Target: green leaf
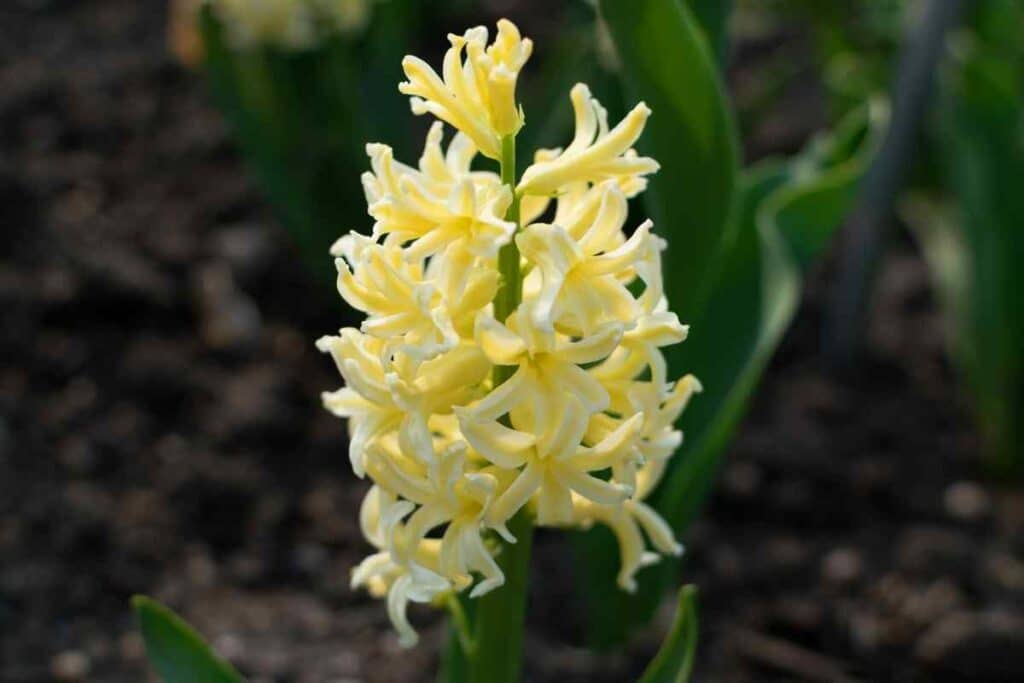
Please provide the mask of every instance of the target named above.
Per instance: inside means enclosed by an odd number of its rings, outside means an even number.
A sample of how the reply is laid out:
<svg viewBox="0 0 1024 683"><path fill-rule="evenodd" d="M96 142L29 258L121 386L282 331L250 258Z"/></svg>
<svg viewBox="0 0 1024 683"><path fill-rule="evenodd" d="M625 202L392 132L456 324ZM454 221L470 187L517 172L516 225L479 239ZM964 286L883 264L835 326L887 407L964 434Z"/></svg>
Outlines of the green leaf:
<svg viewBox="0 0 1024 683"><path fill-rule="evenodd" d="M687 442L673 460L651 502L681 537L698 514L716 479L724 450L728 446L764 370L796 312L801 284L800 264L809 264L820 252L852 206L858 184L881 137L885 119L877 105L856 111L833 138L814 141L793 161L765 161L744 173L740 188L740 201L734 217L737 233L714 278L711 297L701 315L691 319L690 338L670 351L670 363L676 375L692 371L704 385L704 392L694 398L681 421ZM600 528L585 535L579 544L588 567L588 594L600 597L591 601L591 641L600 648L621 641L635 625L647 623L678 570L678 562L667 560L638 574L639 590L631 597L614 588L615 569L607 559L619 556L613 537Z"/></svg>
<svg viewBox="0 0 1024 683"><path fill-rule="evenodd" d="M675 617L670 631L655 657L644 673L639 683L688 683L694 664L699 633L698 612L696 597L698 592L695 586L689 585L680 589Z"/></svg>
<svg viewBox="0 0 1024 683"><path fill-rule="evenodd" d="M770 222L757 220L761 208L776 192L785 187L786 168L770 162L746 173L742 186L743 199L739 215L744 224L737 241L728 254L705 314L692 324L682 360L684 366L699 377L706 390L691 403L683 420L684 432L688 441L656 493L655 505L678 532L684 531L696 516L716 477L721 454L735 430L759 378L795 312L799 296L799 273L776 226Z"/></svg>
<svg viewBox="0 0 1024 683"><path fill-rule="evenodd" d="M648 212L658 231L668 237L669 247L665 257L671 268L665 283L670 302L683 319L692 319L707 296L714 268L731 240L728 217L733 205L738 165L738 142L733 117L716 64L705 37L688 7L677 0L601 0L600 7L622 63L622 78L631 95L648 103L653 113L637 147L655 157L661 165L645 195Z"/></svg>
<svg viewBox="0 0 1024 683"><path fill-rule="evenodd" d="M232 666L215 654L196 631L172 611L158 602L144 596L134 596L132 602L143 636L149 661L164 683L242 683L243 679Z"/></svg>
<svg viewBox="0 0 1024 683"><path fill-rule="evenodd" d="M889 107L883 99L875 99L847 116L832 134L819 136L810 142L806 151L790 166L788 182L758 207L758 219L774 223L785 239L802 271L806 272L826 249L851 208L856 197L859 180L878 151L889 116Z"/></svg>
<svg viewBox="0 0 1024 683"><path fill-rule="evenodd" d="M1020 265L1024 260L1024 196L1019 188L1024 169L1024 50L1014 29L1024 21L1024 7L1018 2L994 0L975 6L975 31L962 37L957 54L959 60L946 82L943 103L946 166L950 188L958 199L958 211L950 218L962 248L962 264L936 258L940 245L928 245L929 238L943 240L941 233L920 230L940 284L960 298L951 310L954 327L954 357L965 378L985 446L988 465L995 475L1024 473L1024 362L1024 301Z"/></svg>
<svg viewBox="0 0 1024 683"><path fill-rule="evenodd" d="M693 320L704 306L726 251L736 240L730 215L734 207L739 160L737 135L730 106L710 46L690 7L677 0L600 0L599 7L622 64L622 83L634 98L646 101L653 113L638 146L658 160L662 169L651 179L645 205L658 230L668 238L665 286L667 297L683 320ZM661 596L642 593L631 601L616 585L618 546L607 528L598 527L581 536L577 549L588 567L585 578L589 612L588 637L592 645L606 647L622 640L633 625L644 620L650 609L645 605L636 615L638 600L657 601Z"/></svg>
<svg viewBox="0 0 1024 683"><path fill-rule="evenodd" d="M813 140L804 153L788 163L766 161L745 173L741 206L737 214L740 236L717 281L712 298L702 316L692 322L690 338L680 346L677 369L693 372L702 382L706 391L694 400L681 422L687 441L655 495L654 504L681 536L697 516L713 485L724 454L764 370L795 314L801 285L800 266L806 267L820 254L853 206L858 186L880 142L887 119L884 106L872 105L851 114L833 139Z"/></svg>
<svg viewBox="0 0 1024 683"><path fill-rule="evenodd" d="M718 62L723 68L726 64L729 50L728 25L733 3L732 0L686 0L695 18L703 30L710 47Z"/></svg>

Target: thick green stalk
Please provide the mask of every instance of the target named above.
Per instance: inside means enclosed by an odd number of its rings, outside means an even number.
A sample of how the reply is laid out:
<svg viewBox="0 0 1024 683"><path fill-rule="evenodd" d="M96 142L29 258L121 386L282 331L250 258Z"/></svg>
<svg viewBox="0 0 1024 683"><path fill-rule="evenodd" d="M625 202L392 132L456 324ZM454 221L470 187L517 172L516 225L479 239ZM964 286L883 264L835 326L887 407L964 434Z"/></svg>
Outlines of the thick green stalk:
<svg viewBox="0 0 1024 683"><path fill-rule="evenodd" d="M509 531L518 539L514 545L501 541L497 562L505 574L506 582L503 586L476 600L473 618L473 630L474 650L468 658L467 680L472 683L514 683L519 681L522 659L522 645L525 626L533 523L526 511L519 511L508 524Z"/></svg>
<svg viewBox="0 0 1024 683"><path fill-rule="evenodd" d="M463 611L456 623L452 624L452 633L443 665L443 679L450 683L515 683L520 677L532 541L533 523L528 513L523 509L508 522L509 531L518 541L512 545L495 536L491 539L497 546L496 561L504 574L506 581L504 585L477 599L459 598ZM522 294L522 279L520 269L520 255L513 239L500 250L498 259L501 282L494 300L494 317L502 322L519 306ZM520 202L515 194L516 176L515 136L510 135L502 138L501 179L513 192L513 200L506 214L506 219L515 222L518 230ZM493 373L495 386L507 380L516 369L511 366L495 366Z"/></svg>

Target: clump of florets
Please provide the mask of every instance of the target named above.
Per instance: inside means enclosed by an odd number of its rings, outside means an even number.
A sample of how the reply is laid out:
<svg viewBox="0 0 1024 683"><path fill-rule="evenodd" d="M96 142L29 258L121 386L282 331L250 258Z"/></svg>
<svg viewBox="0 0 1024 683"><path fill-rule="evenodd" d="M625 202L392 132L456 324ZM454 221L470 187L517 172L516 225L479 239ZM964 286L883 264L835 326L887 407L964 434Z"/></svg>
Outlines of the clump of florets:
<svg viewBox="0 0 1024 683"><path fill-rule="evenodd" d="M441 78L419 58L407 57L401 91L413 96L413 111L437 116L417 165L401 164L386 145L368 144L371 170L362 177L373 228L369 237L351 232L334 245L340 295L367 316L361 327L319 339L318 348L333 355L346 387L323 395L327 409L349 419L351 465L355 473L374 482L360 511L365 538L378 549L353 571L353 583L388 599L389 613L407 645L416 639L404 613L408 602L434 602L447 593L469 590L471 598L499 588L505 582L488 535L515 541L507 526L514 515L526 509L537 525L575 527L604 523L613 529L621 548L620 586L631 591L638 568L682 550L665 521L645 502L683 437L673 426L699 384L692 376L669 382L662 347L683 341L688 330L669 309L662 288L661 254L665 246L648 221L627 233L627 200L641 192L658 163L632 150L651 111L642 103L611 128L605 110L582 84L571 91L577 133L565 149L539 151L518 184L503 183L499 174L472 169L476 153L499 159L503 143L524 124L513 86L533 47L510 22L501 21L493 44L483 26L452 37ZM492 302L505 283L498 261L501 250L515 249L523 278L514 309L504 313ZM445 146L442 120L457 129Z"/></svg>

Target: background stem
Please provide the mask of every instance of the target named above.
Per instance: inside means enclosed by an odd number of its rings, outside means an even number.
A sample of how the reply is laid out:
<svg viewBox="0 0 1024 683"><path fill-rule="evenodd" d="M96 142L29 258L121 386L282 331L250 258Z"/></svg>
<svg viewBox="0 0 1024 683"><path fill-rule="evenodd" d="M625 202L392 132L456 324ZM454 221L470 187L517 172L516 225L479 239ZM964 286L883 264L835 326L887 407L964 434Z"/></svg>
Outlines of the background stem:
<svg viewBox="0 0 1024 683"><path fill-rule="evenodd" d="M947 32L957 24L961 0L931 0L924 15L908 41L893 89L893 113L890 126L878 155L865 179L859 204L850 221L837 284L826 317L823 342L827 356L835 368L848 369L854 365L866 327L872 287L885 244L894 205L920 141L921 129L937 65L943 54Z"/></svg>

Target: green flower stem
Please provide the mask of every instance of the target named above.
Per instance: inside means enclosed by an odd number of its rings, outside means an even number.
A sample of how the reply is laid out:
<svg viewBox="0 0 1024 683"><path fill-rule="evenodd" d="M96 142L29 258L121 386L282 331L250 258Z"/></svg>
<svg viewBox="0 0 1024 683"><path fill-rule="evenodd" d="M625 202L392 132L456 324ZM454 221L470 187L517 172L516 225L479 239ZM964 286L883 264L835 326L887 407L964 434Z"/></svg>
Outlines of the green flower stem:
<svg viewBox="0 0 1024 683"><path fill-rule="evenodd" d="M522 510L509 521L508 528L518 541L514 545L501 541L496 561L504 573L506 581L504 585L475 600L473 620L474 650L469 656L466 669L466 680L472 683L516 683L520 678L523 638L524 634L533 528L533 523L528 514Z"/></svg>
<svg viewBox="0 0 1024 683"><path fill-rule="evenodd" d="M500 249L498 258L501 281L494 300L494 318L502 323L520 304L522 292L522 279L520 267L520 255L514 239ZM510 135L502 138L502 156L500 170L502 183L508 186L513 195L513 200L506 213L506 220L515 222L518 232L520 216L520 199L515 191L516 181L516 156L515 135ZM495 384L503 382L514 368L507 366L495 367Z"/></svg>
<svg viewBox="0 0 1024 683"><path fill-rule="evenodd" d="M533 529L533 520L525 509L519 511L508 523L509 532L518 540L514 544L506 542L495 535L491 539L497 547L496 561L507 579L504 585L477 599L470 599L464 594L458 598L461 609L452 609L453 621L447 652L443 664L443 679L449 683L515 683L520 677ZM494 300L494 317L502 322L518 307L522 296L522 280L519 251L513 240L500 249L498 258L501 282ZM513 192L513 199L505 218L519 225L520 215L520 200L515 194L516 176L516 156L515 137L511 135L502 138L501 179ZM516 369L512 366L494 366L493 377L495 386L507 380ZM471 633L470 642L466 643L466 632Z"/></svg>

